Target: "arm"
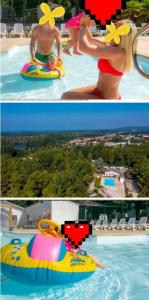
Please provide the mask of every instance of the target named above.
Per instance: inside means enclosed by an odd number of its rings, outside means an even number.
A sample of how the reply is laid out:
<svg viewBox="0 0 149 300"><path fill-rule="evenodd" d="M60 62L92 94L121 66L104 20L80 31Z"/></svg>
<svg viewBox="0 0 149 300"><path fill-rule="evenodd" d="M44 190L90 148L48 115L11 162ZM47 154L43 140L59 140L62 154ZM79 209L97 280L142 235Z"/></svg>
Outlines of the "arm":
<svg viewBox="0 0 149 300"><path fill-rule="evenodd" d="M60 35L60 31L56 28L56 40L58 51L58 58L62 59L61 58L62 54L62 44Z"/></svg>
<svg viewBox="0 0 149 300"><path fill-rule="evenodd" d="M30 44L30 49L31 57L34 61L35 59L35 49L37 38L36 28L34 28L32 32Z"/></svg>
<svg viewBox="0 0 149 300"><path fill-rule="evenodd" d="M55 67L55 71L57 71L59 76L58 78L60 79L62 77L62 73L61 70L57 67Z"/></svg>
<svg viewBox="0 0 149 300"><path fill-rule="evenodd" d="M93 37L89 29L89 27L86 27L86 31L87 37L89 42L97 46L104 47L106 47L106 43L102 40L104 39L102 38Z"/></svg>
<svg viewBox="0 0 149 300"><path fill-rule="evenodd" d="M92 56L97 57L109 59L113 59L123 55L123 50L118 47L107 47L106 44L104 48L102 44L102 47L98 45L98 47L92 46L89 42L87 37L86 28L81 28L79 36L79 48L82 52Z"/></svg>

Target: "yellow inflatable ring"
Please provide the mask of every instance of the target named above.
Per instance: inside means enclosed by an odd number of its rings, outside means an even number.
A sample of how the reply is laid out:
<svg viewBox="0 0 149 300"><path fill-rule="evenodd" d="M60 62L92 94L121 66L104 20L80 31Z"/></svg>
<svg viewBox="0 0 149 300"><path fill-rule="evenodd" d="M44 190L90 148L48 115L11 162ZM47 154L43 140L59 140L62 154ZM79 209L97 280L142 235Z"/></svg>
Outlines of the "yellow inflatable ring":
<svg viewBox="0 0 149 300"><path fill-rule="evenodd" d="M24 65L20 73L23 77L39 79L58 79L59 77L59 75L57 71L48 71L48 69L44 66L39 64L34 61L30 61L30 62ZM65 70L63 66L63 64L61 60L58 60L57 62L57 66L61 71L62 78L65 74Z"/></svg>
<svg viewBox="0 0 149 300"><path fill-rule="evenodd" d="M58 228L58 231L62 230L61 229L61 225L58 223L52 220L46 219L42 219L38 221L37 226L38 230L43 234L50 237L52 236L57 237L61 237L61 234L54 229L57 228ZM42 224L44 224L47 223L49 225L48 228L44 228L43 229Z"/></svg>

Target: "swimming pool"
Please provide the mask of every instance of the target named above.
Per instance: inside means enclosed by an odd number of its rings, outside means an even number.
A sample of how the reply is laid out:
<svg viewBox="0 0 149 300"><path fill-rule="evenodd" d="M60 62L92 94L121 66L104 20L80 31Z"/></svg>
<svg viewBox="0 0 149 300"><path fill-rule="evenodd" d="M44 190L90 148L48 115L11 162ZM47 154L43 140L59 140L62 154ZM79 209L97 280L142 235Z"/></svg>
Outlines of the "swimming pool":
<svg viewBox="0 0 149 300"><path fill-rule="evenodd" d="M84 245L86 250L97 256L105 265L105 269L101 271L98 269L89 279L73 285L57 287L52 288L39 286L35 287L14 282L3 277L2 278L2 300L15 300L30 300L28 299L41 300L79 300L83 299L88 300L144 300L148 300L149 288L149 262L148 258L149 240L149 236L143 236L140 237L136 236L130 238L124 237L114 237L109 237L109 243L108 241L108 237L92 237L87 240ZM3 244L8 243L14 236L6 233L2 240ZM20 235L15 236L23 239L23 241L28 241L31 236L27 235L20 236Z"/></svg>
<svg viewBox="0 0 149 300"><path fill-rule="evenodd" d="M1 96L2 100L39 100L56 100L60 99L62 94L66 91L70 89L82 86L93 84L97 81L98 73L97 65L97 61L91 57L86 55L78 56L68 56L64 54L63 57L64 65L67 72L66 76L60 80L51 80L41 81L25 79L20 76L20 71L23 66L29 59L29 46L20 46L15 48L8 52L2 53L1 68ZM120 88L120 91L123 99L146 99L149 97L148 88L148 80L144 78L134 69L129 74L123 77Z"/></svg>
<svg viewBox="0 0 149 300"><path fill-rule="evenodd" d="M113 178L104 178L104 185L107 186L114 187L115 185L115 179Z"/></svg>

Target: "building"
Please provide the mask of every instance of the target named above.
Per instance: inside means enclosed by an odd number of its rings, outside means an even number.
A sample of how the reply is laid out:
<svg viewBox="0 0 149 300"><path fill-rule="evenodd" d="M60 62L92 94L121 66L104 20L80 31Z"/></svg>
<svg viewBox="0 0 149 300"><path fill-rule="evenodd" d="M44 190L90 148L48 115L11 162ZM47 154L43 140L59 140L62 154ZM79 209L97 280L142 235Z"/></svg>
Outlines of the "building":
<svg viewBox="0 0 149 300"><path fill-rule="evenodd" d="M108 168L110 169L107 169L104 173L105 176L108 177L118 177L121 183L122 182L123 183L125 179L123 173L120 171L116 169Z"/></svg>
<svg viewBox="0 0 149 300"><path fill-rule="evenodd" d="M18 205L5 201L4 200L1 204L0 216L1 224L1 229L4 230L8 230L14 227L17 227L24 212L24 208Z"/></svg>
<svg viewBox="0 0 149 300"><path fill-rule="evenodd" d="M3 204L1 204L1 226L2 230L8 230L16 227L20 228L22 227L35 228L36 225L35 225L38 220L38 219L45 218L52 219L57 222L63 225L64 221L77 221L79 217L79 206L78 204L71 201L48 201L44 200L46 201L37 201L36 203L25 208L23 208L19 206L9 202L3 202Z"/></svg>

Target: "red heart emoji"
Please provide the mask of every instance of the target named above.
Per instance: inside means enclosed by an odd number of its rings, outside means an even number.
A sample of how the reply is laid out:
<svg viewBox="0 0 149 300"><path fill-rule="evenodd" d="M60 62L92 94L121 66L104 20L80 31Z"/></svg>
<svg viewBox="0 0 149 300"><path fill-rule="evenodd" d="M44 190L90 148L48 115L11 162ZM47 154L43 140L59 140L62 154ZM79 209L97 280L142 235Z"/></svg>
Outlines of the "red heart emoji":
<svg viewBox="0 0 149 300"><path fill-rule="evenodd" d="M65 224L62 224L61 227L61 232L75 248L79 248L77 247L82 244L82 242L92 234L92 225L87 222L83 222L81 221L77 223L74 222L76 221L65 221Z"/></svg>
<svg viewBox="0 0 149 300"><path fill-rule="evenodd" d="M100 24L101 29L105 29L106 28L106 24L110 24L111 23L111 19L115 19L116 17L116 15L121 14L121 9L127 8L126 7L126 0L80 0L80 8L84 10L85 10L86 13L89 14L92 19L95 19L96 22Z"/></svg>

